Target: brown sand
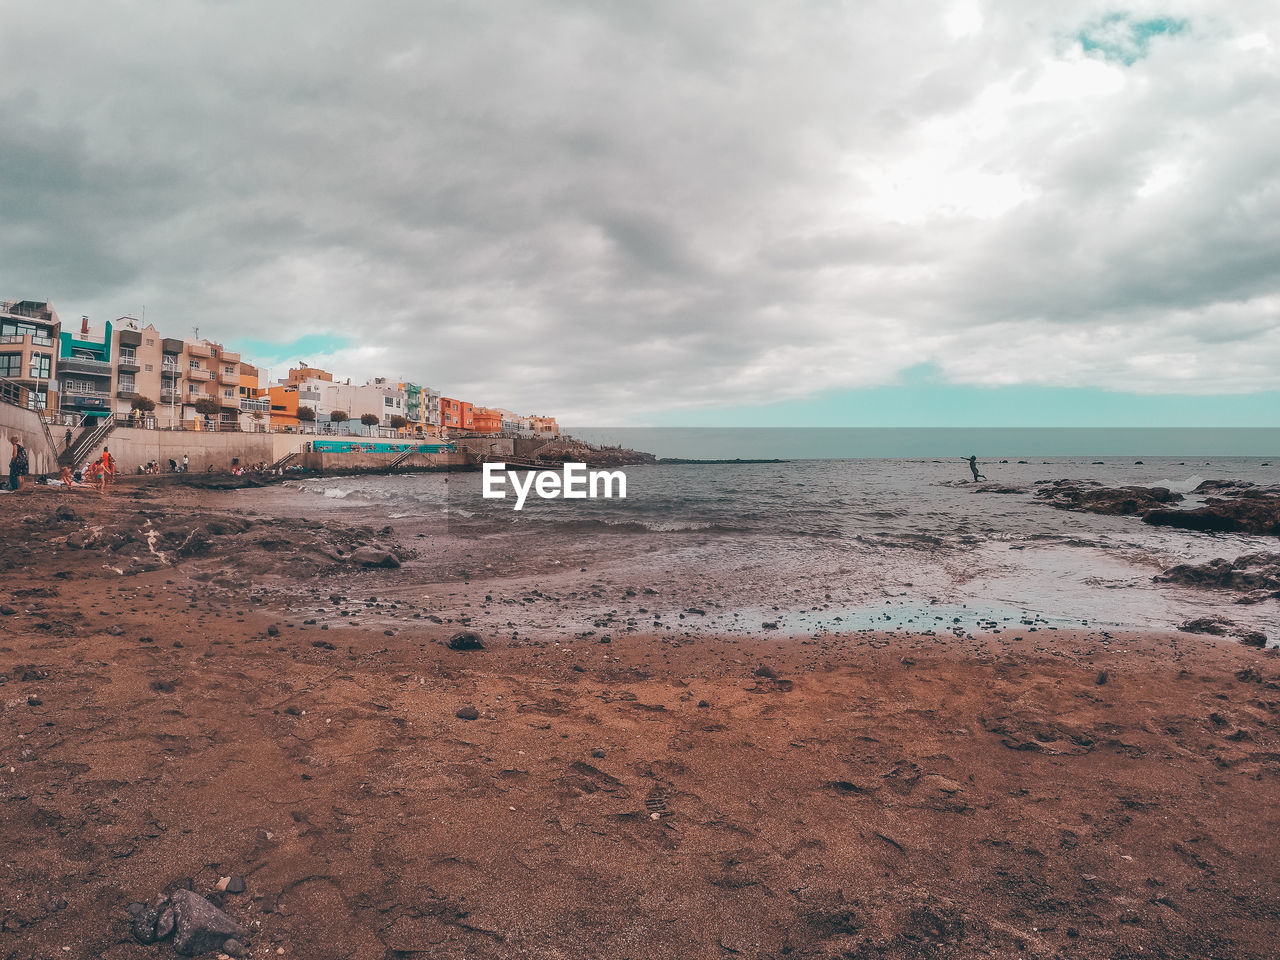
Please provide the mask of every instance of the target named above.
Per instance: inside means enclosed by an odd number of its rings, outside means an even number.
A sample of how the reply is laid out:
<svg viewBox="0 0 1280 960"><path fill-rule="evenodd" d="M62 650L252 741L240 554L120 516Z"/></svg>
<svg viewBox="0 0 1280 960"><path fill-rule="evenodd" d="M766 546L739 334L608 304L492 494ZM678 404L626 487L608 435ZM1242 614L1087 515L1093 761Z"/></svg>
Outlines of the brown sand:
<svg viewBox="0 0 1280 960"><path fill-rule="evenodd" d="M611 643L491 642L485 651L451 652L440 643L455 627L407 617L390 631L339 622L352 597L395 585L399 570L354 573L325 553L368 536L295 522L212 517L189 492L148 500L59 497L40 492L4 499L0 558L0 702L0 958L171 957L171 946L134 943L125 908L188 876L205 893L225 874L244 874L247 892L224 898L226 912L255 930L252 955L313 958L662 957L1261 957L1280 953L1280 664L1272 653L1186 635L1033 634L993 637L662 638L616 634ZM262 587L287 567L329 598L315 624L282 616ZM70 503L80 519L54 517L58 503Z"/></svg>

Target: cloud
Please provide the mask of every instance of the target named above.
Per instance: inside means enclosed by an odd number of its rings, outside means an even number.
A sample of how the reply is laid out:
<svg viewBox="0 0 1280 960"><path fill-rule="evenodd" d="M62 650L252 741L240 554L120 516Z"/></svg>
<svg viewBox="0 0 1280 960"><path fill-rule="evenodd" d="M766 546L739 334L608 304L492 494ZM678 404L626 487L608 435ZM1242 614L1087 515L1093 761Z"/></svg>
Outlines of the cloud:
<svg viewBox="0 0 1280 960"><path fill-rule="evenodd" d="M47 296L66 313L104 319L141 309L168 332L279 343L319 334L347 345L329 354L342 376L406 376L458 397L596 422L644 422L656 410L767 403L839 388L888 384L926 362L957 383L1073 384L1152 393L1217 393L1274 390L1280 365L1280 141L1267 133L1280 125L1280 11L1264 2L1109 5L1032 2L868 5L704 3L246 3L68 3L5 7L6 67L0 90L3 296Z"/></svg>

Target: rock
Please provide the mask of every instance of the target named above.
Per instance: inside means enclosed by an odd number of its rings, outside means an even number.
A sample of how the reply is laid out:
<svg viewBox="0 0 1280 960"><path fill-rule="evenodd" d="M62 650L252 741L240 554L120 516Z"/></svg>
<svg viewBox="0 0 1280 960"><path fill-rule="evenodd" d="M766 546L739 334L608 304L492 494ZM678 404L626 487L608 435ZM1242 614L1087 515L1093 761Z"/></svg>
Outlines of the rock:
<svg viewBox="0 0 1280 960"><path fill-rule="evenodd" d="M0 615L11 616L17 613L17 609L11 605L6 603L7 604L0 604Z"/></svg>
<svg viewBox="0 0 1280 960"><path fill-rule="evenodd" d="M773 669L766 665L762 665L754 671L754 676L769 679L777 679L777 674Z"/></svg>
<svg viewBox="0 0 1280 960"><path fill-rule="evenodd" d="M1095 678L1095 684L1100 686L1105 684L1110 680L1107 671L1100 671Z"/></svg>
<svg viewBox="0 0 1280 960"><path fill-rule="evenodd" d="M174 932L176 925L176 917L174 911L170 908L166 908L160 915L155 927L155 936L158 941L164 939Z"/></svg>
<svg viewBox="0 0 1280 960"><path fill-rule="evenodd" d="M122 636L125 632L124 628L117 624L110 626L107 632L113 636Z"/></svg>
<svg viewBox="0 0 1280 960"><path fill-rule="evenodd" d="M246 888L244 878L235 874L230 876L222 877L215 886L215 891L235 894L243 893Z"/></svg>
<svg viewBox="0 0 1280 960"><path fill-rule="evenodd" d="M1260 648L1265 648L1267 643L1267 638L1262 632L1256 631L1250 631L1239 635L1240 642L1248 646Z"/></svg>
<svg viewBox="0 0 1280 960"><path fill-rule="evenodd" d="M473 706L467 705L456 711L455 716L460 719L469 721L478 719L479 713L477 709Z"/></svg>
<svg viewBox="0 0 1280 960"><path fill-rule="evenodd" d="M279 626L273 623L269 625L266 629L268 636L275 637L279 636L280 632Z"/></svg>
<svg viewBox="0 0 1280 960"><path fill-rule="evenodd" d="M367 568L399 568L401 564L400 560L390 551L379 548L366 546L355 549L350 556L351 561Z"/></svg>
<svg viewBox="0 0 1280 960"><path fill-rule="evenodd" d="M1213 616L1199 618L1187 621L1179 625L1179 630L1189 633L1221 636L1236 625L1233 622L1221 617Z"/></svg>
<svg viewBox="0 0 1280 960"><path fill-rule="evenodd" d="M143 944L150 944L156 941L157 937L156 929L160 914L155 908L144 904L135 903L130 905L129 909L133 916L131 924L131 932L136 941Z"/></svg>
<svg viewBox="0 0 1280 960"><path fill-rule="evenodd" d="M1168 488L1130 486L1115 488L1101 487L1090 481L1058 480L1041 487L1034 495L1039 499L1046 500L1053 506L1061 509L1109 515L1128 515L1143 514L1152 509L1183 500L1182 494L1172 493Z"/></svg>
<svg viewBox="0 0 1280 960"><path fill-rule="evenodd" d="M221 949L228 940L246 940L250 932L207 900L191 891L179 889L172 895L171 906L176 922L173 945L176 952L185 956L192 956L208 951Z"/></svg>
<svg viewBox="0 0 1280 960"><path fill-rule="evenodd" d="M248 956L248 951L244 944L234 938L225 941L222 947L222 953L233 958L243 958Z"/></svg>
<svg viewBox="0 0 1280 960"><path fill-rule="evenodd" d="M478 634L468 631L456 633L449 638L446 645L452 650L479 650L485 648Z"/></svg>
<svg viewBox="0 0 1280 960"><path fill-rule="evenodd" d="M61 505L54 511L54 517L61 521L78 521L82 519L72 508L66 505Z"/></svg>

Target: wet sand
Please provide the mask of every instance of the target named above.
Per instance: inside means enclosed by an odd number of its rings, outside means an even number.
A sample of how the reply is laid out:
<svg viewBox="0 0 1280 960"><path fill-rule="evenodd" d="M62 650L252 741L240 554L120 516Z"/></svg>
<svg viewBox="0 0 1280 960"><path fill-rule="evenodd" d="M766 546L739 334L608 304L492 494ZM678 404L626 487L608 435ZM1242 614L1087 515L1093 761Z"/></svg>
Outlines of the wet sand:
<svg viewBox="0 0 1280 960"><path fill-rule="evenodd" d="M251 516L269 497L140 488L103 498L38 492L4 499L0 560L0 836L4 836L0 958L172 956L169 944L139 945L130 934L127 906L186 879L202 894L229 873L246 877L246 892L222 898L226 912L254 930L251 955L329 958L647 957L1274 957L1280 949L1280 723L1280 662L1274 654L1208 636L1042 631L980 636L848 634L797 637L611 632L572 639L525 631L485 636L485 650L452 651L443 643L466 616L443 615L434 590L410 589L411 569L361 568L348 558L362 546L423 556L426 542L397 543L395 533L302 517ZM452 585L454 607L481 603L499 575L472 571Z"/></svg>

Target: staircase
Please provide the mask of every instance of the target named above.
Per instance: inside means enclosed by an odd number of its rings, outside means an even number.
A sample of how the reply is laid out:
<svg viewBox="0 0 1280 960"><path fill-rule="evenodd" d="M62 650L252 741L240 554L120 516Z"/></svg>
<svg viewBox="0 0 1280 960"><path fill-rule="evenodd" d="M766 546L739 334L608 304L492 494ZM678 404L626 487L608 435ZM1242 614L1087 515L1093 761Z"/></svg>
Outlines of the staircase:
<svg viewBox="0 0 1280 960"><path fill-rule="evenodd" d="M270 465L267 472L272 472L283 469L287 465L299 456L299 452L295 451L285 455Z"/></svg>
<svg viewBox="0 0 1280 960"><path fill-rule="evenodd" d="M419 451L412 448L402 454L390 463L387 469L389 470L393 470L398 466Z"/></svg>
<svg viewBox="0 0 1280 960"><path fill-rule="evenodd" d="M115 427L114 417L106 416L87 423L79 437L75 438L70 447L63 451L58 458L59 465L74 468L88 459L90 455L106 438Z"/></svg>

